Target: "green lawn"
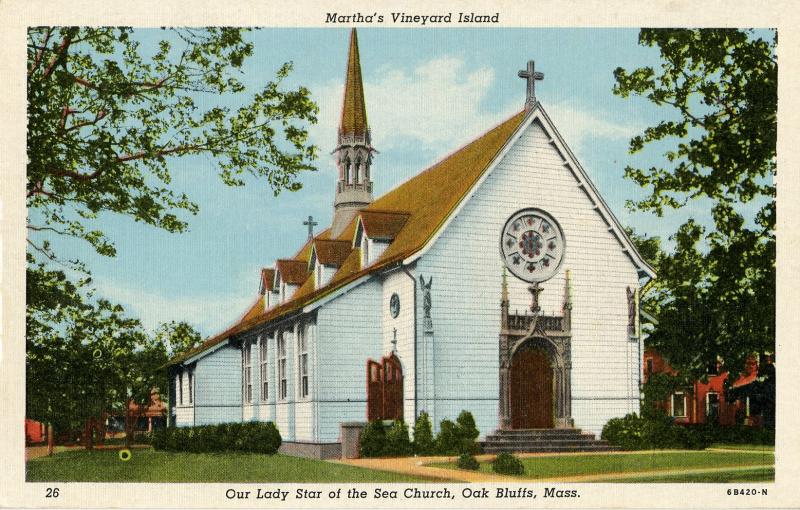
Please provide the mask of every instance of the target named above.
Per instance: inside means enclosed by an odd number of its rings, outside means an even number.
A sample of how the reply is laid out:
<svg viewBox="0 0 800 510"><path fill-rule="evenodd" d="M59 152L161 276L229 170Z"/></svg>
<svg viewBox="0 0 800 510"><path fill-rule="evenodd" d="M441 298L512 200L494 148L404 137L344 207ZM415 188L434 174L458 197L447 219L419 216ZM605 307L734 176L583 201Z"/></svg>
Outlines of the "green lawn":
<svg viewBox="0 0 800 510"><path fill-rule="evenodd" d="M589 455L548 456L521 458L525 468L524 478L547 478L598 474L664 470L663 471L750 465L774 465L774 456L772 452L755 453L747 452L683 451L674 451L664 452L655 452L609 455ZM482 462L480 468L483 472L491 472L491 463ZM457 469L456 463L434 464L435 466Z"/></svg>
<svg viewBox="0 0 800 510"><path fill-rule="evenodd" d="M27 464L27 482L53 481L74 482L424 482L433 480L405 475L366 469L323 461L278 455L270 456L266 455L233 453L215 454L172 453L150 450L134 449L130 460L124 462L119 459L118 452L113 450L71 451L30 460Z"/></svg>
<svg viewBox="0 0 800 510"><path fill-rule="evenodd" d="M763 451L774 452L775 448L774 445L748 444L741 444L719 443L714 443L708 448L717 448L735 450Z"/></svg>
<svg viewBox="0 0 800 510"><path fill-rule="evenodd" d="M708 473L682 474L668 474L657 476L623 478L615 479L614 482L642 483L660 482L667 483L683 483L688 482L711 483L728 483L745 481L752 482L774 482L774 468L751 468L753 469L723 471Z"/></svg>

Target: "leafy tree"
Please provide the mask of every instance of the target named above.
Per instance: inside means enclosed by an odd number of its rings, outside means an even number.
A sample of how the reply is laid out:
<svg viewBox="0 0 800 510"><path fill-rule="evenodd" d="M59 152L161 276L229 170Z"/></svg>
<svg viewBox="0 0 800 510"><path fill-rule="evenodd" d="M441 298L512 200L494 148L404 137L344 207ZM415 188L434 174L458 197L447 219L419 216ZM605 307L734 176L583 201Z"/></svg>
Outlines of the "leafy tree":
<svg viewBox="0 0 800 510"><path fill-rule="evenodd" d="M777 114L777 61L775 53L777 34L767 41L751 30L721 29L642 29L639 36L639 43L660 50L661 68L643 67L630 71L615 69L615 93L623 97L642 96L655 104L669 109L665 119L631 140L630 151L635 154L649 145L666 148L664 165L644 169L628 167L625 175L650 192L644 199L628 203L631 208L660 215L699 199L710 205L712 226L705 226L692 217L673 234L674 252L658 259L659 279L651 296L643 298L657 311L659 323L647 341L661 352L680 373L697 378L704 376L708 366L721 356L727 369L736 374L744 370L749 355L775 351L775 193Z"/></svg>
<svg viewBox="0 0 800 510"><path fill-rule="evenodd" d="M105 414L127 414L130 401L148 401L157 376L155 368L166 360L166 351L148 337L137 320L127 317L121 307L102 299L96 299L85 291L85 281L79 287L70 282L62 271L50 271L42 264L29 264L27 289L30 293L26 319L26 394L27 416L53 425L56 431L63 432L79 429L89 420L102 419ZM92 447L91 434L87 446Z"/></svg>
<svg viewBox="0 0 800 510"><path fill-rule="evenodd" d="M317 148L307 144L307 124L315 122L317 109L305 87L285 91L280 84L293 68L289 62L277 70L277 76L235 110L219 104L218 96L245 97L245 87L237 78L247 57L253 54L253 45L244 39L245 30L235 28L167 29L153 49L140 31L124 28L33 27L28 30L28 127L27 204L30 211L28 229L46 240L28 240L33 251L56 258L45 238L54 235L75 237L90 243L100 254L114 256L114 245L101 230L93 229L89 222L103 212L118 213L171 232L183 232L188 226L176 213L197 213L197 207L187 195L171 188L170 159L192 155L206 155L216 163L221 181L230 186L244 185L246 175L265 179L276 195L283 189L299 190L298 172L310 169Z"/></svg>
<svg viewBox="0 0 800 510"><path fill-rule="evenodd" d="M163 323L155 330L155 338L157 342L163 345L169 358L188 351L198 346L202 343L202 339L201 335L195 328L185 321L172 321L167 323Z"/></svg>
<svg viewBox="0 0 800 510"><path fill-rule="evenodd" d="M185 194L173 188L170 163L174 158L203 155L215 163L221 180L228 186L242 186L248 177L264 180L274 193L300 189L299 174L311 167L317 149L308 143L307 125L316 122L317 109L305 87L287 90L281 85L292 69L291 63L284 64L260 89L250 94L239 80L244 62L253 52L253 44L245 40L245 28L187 28L163 30L158 41L151 40L148 33L124 27L33 27L28 30L27 52L28 134L27 194L29 245L27 277L28 415L66 431L103 412L126 412L130 401L147 404L160 375L153 370L164 363L168 356L198 343L199 336L183 323L166 325L155 339L146 334L137 321L125 316L121 307L87 293L89 279L72 284L64 271L47 268L42 262L66 263L52 248L52 237L69 237L88 242L100 255L115 256L114 243L92 223L103 213L114 213L172 232L184 232L188 225L179 215L197 213L197 205ZM221 96L241 98L241 108L229 108L219 100ZM65 266L88 273L80 259Z"/></svg>

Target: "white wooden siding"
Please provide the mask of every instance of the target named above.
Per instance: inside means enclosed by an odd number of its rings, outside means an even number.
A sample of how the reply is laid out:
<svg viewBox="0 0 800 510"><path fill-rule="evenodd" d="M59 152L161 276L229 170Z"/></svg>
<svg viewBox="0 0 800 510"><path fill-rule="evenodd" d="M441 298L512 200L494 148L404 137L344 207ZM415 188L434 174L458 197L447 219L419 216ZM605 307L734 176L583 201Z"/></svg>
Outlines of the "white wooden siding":
<svg viewBox="0 0 800 510"><path fill-rule="evenodd" d="M240 421L242 417L241 386L241 349L228 345L217 350L201 358L197 362L194 373L195 385L194 403L195 407L195 425L200 425Z"/></svg>
<svg viewBox="0 0 800 510"><path fill-rule="evenodd" d="M436 427L442 418L454 419L462 408L472 412L483 437L498 427L498 346L502 265L498 246L500 233L506 219L521 208L537 207L548 211L561 224L566 240L565 259L557 275L542 285L541 305L545 314L561 313L566 269L571 270L573 294L572 336L572 375L573 415L577 426L598 433L607 419L638 408L638 396L631 393L631 374L638 373L631 359L627 334L627 308L626 287L638 286L637 270L573 176L541 127L534 123L525 132L469 200L432 247L418 262L417 271L427 278L433 276L432 294L434 337L433 359L436 400L431 406ZM510 308L521 312L531 305L527 284L509 274Z"/></svg>
<svg viewBox="0 0 800 510"><path fill-rule="evenodd" d="M368 239L369 245L369 260L367 264L370 265L380 258L380 257L389 245L388 242L370 239Z"/></svg>
<svg viewBox="0 0 800 510"><path fill-rule="evenodd" d="M319 308L317 318L317 348L316 355L320 368L318 372L316 406L319 410L318 423L318 441L337 441L341 422L366 420L366 364L368 357L377 360L384 354L382 344L381 309L383 305L381 283L376 280L370 280Z"/></svg>

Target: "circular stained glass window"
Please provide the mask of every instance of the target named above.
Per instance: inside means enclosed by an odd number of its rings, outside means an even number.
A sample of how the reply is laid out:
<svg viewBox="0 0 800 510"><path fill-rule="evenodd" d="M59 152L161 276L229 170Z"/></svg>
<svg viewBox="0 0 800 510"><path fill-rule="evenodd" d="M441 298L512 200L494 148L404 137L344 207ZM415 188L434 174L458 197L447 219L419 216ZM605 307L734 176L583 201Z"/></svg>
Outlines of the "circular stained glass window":
<svg viewBox="0 0 800 510"><path fill-rule="evenodd" d="M400 308L400 300L398 294L395 293L394 292L390 298L389 307L392 318L396 318L399 314Z"/></svg>
<svg viewBox="0 0 800 510"><path fill-rule="evenodd" d="M527 282L542 282L554 276L562 262L565 249L565 242L563 233L559 225L552 216L542 210L534 208L528 208L516 212L506 222L501 233L500 244L501 257L511 273Z"/></svg>

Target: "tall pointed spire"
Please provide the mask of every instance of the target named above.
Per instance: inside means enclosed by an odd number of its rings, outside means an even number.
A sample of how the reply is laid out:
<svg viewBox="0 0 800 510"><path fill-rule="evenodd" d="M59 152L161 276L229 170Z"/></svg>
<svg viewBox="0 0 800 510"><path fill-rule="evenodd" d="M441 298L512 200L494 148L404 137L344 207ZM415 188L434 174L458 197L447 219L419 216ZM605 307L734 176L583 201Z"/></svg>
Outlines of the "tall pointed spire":
<svg viewBox="0 0 800 510"><path fill-rule="evenodd" d="M354 27L351 32L350 39L344 96L339 129L339 136L365 136L368 132L367 119L359 55L357 33Z"/></svg>
<svg viewBox="0 0 800 510"><path fill-rule="evenodd" d="M367 122L366 105L364 94L356 29L352 28L350 38L342 110L336 148L333 153L339 171L334 204L334 216L332 224L332 237L337 237L347 226L359 210L373 201L370 170L372 156L375 151L371 145L371 136Z"/></svg>

